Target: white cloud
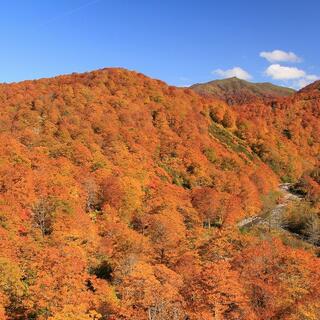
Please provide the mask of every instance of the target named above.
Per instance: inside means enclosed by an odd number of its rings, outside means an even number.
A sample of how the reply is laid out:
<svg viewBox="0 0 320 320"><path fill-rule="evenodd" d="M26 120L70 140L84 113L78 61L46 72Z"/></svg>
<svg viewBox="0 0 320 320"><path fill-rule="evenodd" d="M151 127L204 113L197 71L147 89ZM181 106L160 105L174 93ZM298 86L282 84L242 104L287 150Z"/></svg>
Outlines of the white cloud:
<svg viewBox="0 0 320 320"><path fill-rule="evenodd" d="M264 58L267 60L271 63L278 62L300 62L303 60L302 59L292 52L287 52L280 50L275 50L273 51L268 52L266 51L260 52L260 57Z"/></svg>
<svg viewBox="0 0 320 320"><path fill-rule="evenodd" d="M217 75L223 78L227 78L236 77L240 79L247 80L253 79L252 78L252 77L248 72L243 69L239 67L234 67L234 68L226 70L218 69L213 71L212 73Z"/></svg>
<svg viewBox="0 0 320 320"><path fill-rule="evenodd" d="M293 81L293 87L299 89L300 89L308 85L317 80L319 80L319 77L315 75L306 75L305 77L297 80Z"/></svg>
<svg viewBox="0 0 320 320"><path fill-rule="evenodd" d="M307 75L306 78L306 80L313 82L319 79L320 78L316 75Z"/></svg>
<svg viewBox="0 0 320 320"><path fill-rule="evenodd" d="M301 78L306 76L306 72L302 70L295 67L290 67L282 66L278 64L272 64L266 69L265 73L269 76L276 80L285 80L296 79Z"/></svg>
<svg viewBox="0 0 320 320"><path fill-rule="evenodd" d="M272 64L265 70L265 74L275 80L287 81L291 81L288 83L293 87L297 89L299 89L319 79L320 78L316 75L312 74L307 74L304 70L296 68L297 67L290 67L282 66L278 64Z"/></svg>

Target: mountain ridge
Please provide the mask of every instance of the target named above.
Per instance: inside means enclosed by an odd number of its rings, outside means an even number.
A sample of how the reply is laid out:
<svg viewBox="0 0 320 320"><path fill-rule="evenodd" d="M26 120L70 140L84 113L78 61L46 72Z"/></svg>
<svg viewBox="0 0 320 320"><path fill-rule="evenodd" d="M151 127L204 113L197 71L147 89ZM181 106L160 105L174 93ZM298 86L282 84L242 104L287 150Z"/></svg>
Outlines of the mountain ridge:
<svg viewBox="0 0 320 320"><path fill-rule="evenodd" d="M254 103L233 109L220 99L201 96L191 89L173 87L137 72L116 68L106 69L10 84L0 86L0 276L0 318L45 320L78 319L156 320L173 319L208 320L214 316L224 320L256 320L277 318L282 314L302 318L307 305L313 318L317 319L320 279L316 250L294 242L290 238L282 240L275 230L259 230L255 232L243 232L236 227L239 220L262 213L280 201L277 189L280 180L294 182L315 168L320 148L320 127L319 122L320 98L309 99L310 91L279 99L278 105ZM305 193L311 185L313 199L317 200L317 170L300 186ZM287 299L288 294L300 300Z"/></svg>
<svg viewBox="0 0 320 320"><path fill-rule="evenodd" d="M190 88L195 91L202 95L206 96L210 96L219 98L225 101L230 105L237 104L244 104L252 102L258 99L265 101L271 100L280 97L284 97L293 95L296 91L293 89L275 85L269 82L255 83L240 79L236 77L232 77L230 78L210 81L206 83L198 83L191 86Z"/></svg>

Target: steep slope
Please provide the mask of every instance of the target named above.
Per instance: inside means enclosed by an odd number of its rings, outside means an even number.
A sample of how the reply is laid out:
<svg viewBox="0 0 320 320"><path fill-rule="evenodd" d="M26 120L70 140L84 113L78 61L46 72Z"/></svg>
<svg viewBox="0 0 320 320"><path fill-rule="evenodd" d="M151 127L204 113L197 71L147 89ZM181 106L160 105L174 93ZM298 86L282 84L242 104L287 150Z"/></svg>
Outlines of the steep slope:
<svg viewBox="0 0 320 320"><path fill-rule="evenodd" d="M287 181L294 181L301 176L304 171L311 169L318 165L320 150L320 92L317 88L317 83L308 87L289 97L276 99L271 102L267 103L256 102L245 105L237 109L238 117L237 123L238 125L237 135L245 140L260 158L267 163L270 167Z"/></svg>
<svg viewBox="0 0 320 320"><path fill-rule="evenodd" d="M277 97L283 97L292 95L295 91L289 88L277 86L273 84L269 83L253 83L233 77L228 79L216 80L206 83L194 85L190 87L197 92L202 95L215 97L225 101L230 105L236 104L240 105L256 101L259 99L264 100L262 101L273 99Z"/></svg>
<svg viewBox="0 0 320 320"><path fill-rule="evenodd" d="M315 319L319 300L319 271L314 253L288 247L275 238L265 240L238 232L235 224L240 218L257 214L279 182L278 177L263 161L268 162L254 147L253 141L264 138L262 129L255 136L253 108L245 119L221 101L202 97L189 89L179 89L137 73L121 69L105 69L93 72L0 86L0 309L0 319L82 319L109 319L206 320L215 316L221 319L272 319L283 313L302 318L306 309ZM300 159L296 145L285 137L280 142L288 143ZM312 158L311 149L305 149L307 160ZM278 134L277 123L271 133ZM272 107L264 106L272 116Z"/></svg>
<svg viewBox="0 0 320 320"><path fill-rule="evenodd" d="M314 93L316 96L317 97L319 96L320 86L320 81L318 80L303 88L299 91L299 93L304 94L306 94L310 96L311 93Z"/></svg>

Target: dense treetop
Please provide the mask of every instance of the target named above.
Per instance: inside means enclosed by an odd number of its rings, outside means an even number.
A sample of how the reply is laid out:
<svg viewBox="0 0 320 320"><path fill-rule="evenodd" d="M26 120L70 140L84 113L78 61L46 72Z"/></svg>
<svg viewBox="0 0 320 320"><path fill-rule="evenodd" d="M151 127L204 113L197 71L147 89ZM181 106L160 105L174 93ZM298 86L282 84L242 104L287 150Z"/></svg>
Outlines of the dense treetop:
<svg viewBox="0 0 320 320"><path fill-rule="evenodd" d="M55 78L0 85L0 319L48 319L52 320L119 319L178 320L195 319L319 319L319 274L316 250L290 246L272 234L265 238L252 234L242 234L235 225L238 220L259 213L281 180L295 182L304 176L304 191L314 198L319 191L317 170L320 152L320 92L315 89L302 91L292 96L264 103L259 99L241 107L231 107L217 98L203 97L191 90L172 87L138 73L120 69L105 69L89 73L60 76Z"/></svg>

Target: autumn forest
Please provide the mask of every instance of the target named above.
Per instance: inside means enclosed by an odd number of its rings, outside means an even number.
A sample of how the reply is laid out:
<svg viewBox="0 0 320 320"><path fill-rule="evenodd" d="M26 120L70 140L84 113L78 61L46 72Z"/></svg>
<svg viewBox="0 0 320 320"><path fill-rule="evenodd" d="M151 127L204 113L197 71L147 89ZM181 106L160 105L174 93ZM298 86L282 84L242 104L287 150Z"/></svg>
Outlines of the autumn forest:
<svg viewBox="0 0 320 320"><path fill-rule="evenodd" d="M0 320L230 320L320 320L320 81L316 82L297 92L288 91L275 96L269 87L267 93L254 94L246 88L237 94L220 91L218 96L207 88L178 88L136 72L115 68L111 68L85 73L0 85Z"/></svg>

